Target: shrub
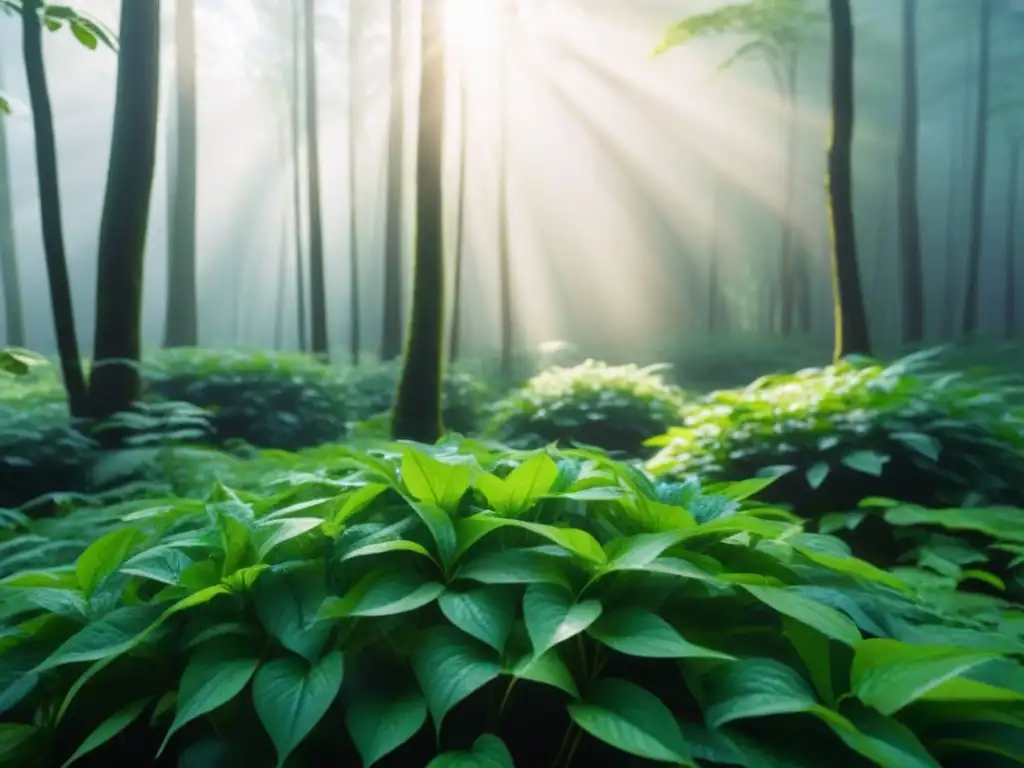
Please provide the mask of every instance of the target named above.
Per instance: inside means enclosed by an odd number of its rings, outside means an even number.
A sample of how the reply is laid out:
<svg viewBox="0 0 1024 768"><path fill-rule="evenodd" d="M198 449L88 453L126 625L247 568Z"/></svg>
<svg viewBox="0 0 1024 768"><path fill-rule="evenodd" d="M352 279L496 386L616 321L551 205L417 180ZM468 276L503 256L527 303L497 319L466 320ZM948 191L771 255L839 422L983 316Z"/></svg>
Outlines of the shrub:
<svg viewBox="0 0 1024 768"><path fill-rule="evenodd" d="M605 363L590 360L573 368L555 367L541 373L494 405L487 432L514 447L534 448L555 441L580 443L633 456L642 455L644 441L678 422L685 394L676 387L665 383L658 373L659 367L640 368L634 365L610 366Z"/></svg>
<svg viewBox="0 0 1024 768"><path fill-rule="evenodd" d="M958 505L971 498L1018 505L1024 500L1018 478L1024 476L1024 414L1007 403L1008 390L998 380L929 371L934 351L912 356L888 366L858 361L786 375L765 377L742 389L716 392L686 407L684 424L649 442L662 449L647 465L654 473L680 476L692 471L722 479L735 479L761 473L786 475L773 489L773 499L789 501L802 514L813 515L855 507L859 499L873 494L931 506Z"/></svg>
<svg viewBox="0 0 1024 768"><path fill-rule="evenodd" d="M50 765L83 757L100 765L289 765L362 764L367 766L534 765L819 765L823 753L840 766L965 766L1019 738L1021 628L996 600L938 611L915 597L900 579L856 559L833 537L805 533L788 513L746 501L769 481L751 481L712 488L660 481L594 452L493 453L469 442L429 449L400 444L373 452L339 451L331 474L293 472L285 485L252 494L220 486L206 500L169 499L80 512L39 527L36 537L54 545L93 529L91 543L75 560L0 579L0 762L21 766ZM905 642L911 632L928 634L928 646Z"/></svg>

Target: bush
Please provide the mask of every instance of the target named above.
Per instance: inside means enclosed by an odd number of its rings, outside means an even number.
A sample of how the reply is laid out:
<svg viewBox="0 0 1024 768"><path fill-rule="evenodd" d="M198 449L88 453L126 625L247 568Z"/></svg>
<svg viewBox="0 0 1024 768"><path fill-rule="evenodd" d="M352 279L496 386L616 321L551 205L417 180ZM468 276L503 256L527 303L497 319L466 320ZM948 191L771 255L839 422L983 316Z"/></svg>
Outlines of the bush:
<svg viewBox="0 0 1024 768"><path fill-rule="evenodd" d="M287 472L273 488L249 493L219 486L207 500L160 499L76 512L38 527L33 536L0 541L5 552L91 540L72 565L61 558L0 580L0 763L27 768L77 759L96 765L373 765L377 766L520 765L819 765L823 753L840 766L966 766L1020 738L1022 625L991 597L939 609L915 597L902 580L858 560L836 538L803 532L790 514L747 501L769 481L750 481L714 488L660 481L594 452L493 453L469 442L431 448L396 445L370 453L338 449L331 473ZM930 644L906 642L915 632Z"/></svg>
<svg viewBox="0 0 1024 768"><path fill-rule="evenodd" d="M556 441L589 445L633 456L642 455L644 441L678 422L685 397L679 388L665 383L658 373L659 366L640 368L634 365L610 366L604 363L590 360L573 368L552 368L535 376L522 387L495 404L487 430L490 435L514 447L535 448Z"/></svg>
<svg viewBox="0 0 1024 768"><path fill-rule="evenodd" d="M914 355L887 367L861 360L787 375L764 377L744 389L715 392L684 409L685 424L649 442L662 449L647 465L655 473L679 476L691 472L727 480L762 474L786 474L773 488L772 499L792 503L801 514L815 516L838 509L851 509L865 496L886 496L929 506L958 505L979 500L1018 505L1024 501L1019 479L1024 475L1024 413L1008 404L1009 390L998 380L929 371L928 364L935 352Z"/></svg>

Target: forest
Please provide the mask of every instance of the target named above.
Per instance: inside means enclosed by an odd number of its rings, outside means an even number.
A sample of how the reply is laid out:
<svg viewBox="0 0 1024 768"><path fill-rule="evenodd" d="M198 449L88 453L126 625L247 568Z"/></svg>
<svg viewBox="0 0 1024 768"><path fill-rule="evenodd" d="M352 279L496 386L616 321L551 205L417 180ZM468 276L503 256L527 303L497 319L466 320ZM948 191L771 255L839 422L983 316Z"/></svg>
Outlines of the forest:
<svg viewBox="0 0 1024 768"><path fill-rule="evenodd" d="M0 766L501 768L671 765L740 768L1004 768L1024 764L1024 250L1021 152L1024 145L1024 3L1019 0L65 0L0 0Z"/></svg>

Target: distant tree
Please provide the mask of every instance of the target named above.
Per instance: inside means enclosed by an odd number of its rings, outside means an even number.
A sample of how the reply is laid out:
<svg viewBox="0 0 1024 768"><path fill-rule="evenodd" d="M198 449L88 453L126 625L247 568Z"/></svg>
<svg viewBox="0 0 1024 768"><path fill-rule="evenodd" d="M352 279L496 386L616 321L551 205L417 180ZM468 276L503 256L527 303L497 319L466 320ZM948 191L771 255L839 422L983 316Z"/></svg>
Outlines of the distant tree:
<svg viewBox="0 0 1024 768"><path fill-rule="evenodd" d="M826 184L832 244L832 264L834 291L835 329L834 359L853 354L870 355L870 340L859 271L852 193L852 148L855 119L854 59L855 45L850 0L829 0L831 36L831 104L832 136L828 151Z"/></svg>
<svg viewBox="0 0 1024 768"><path fill-rule="evenodd" d="M145 247L156 152L160 61L160 0L144 2L124 2L121 6L120 24L121 54L118 61L116 96L108 174L100 228L93 371L90 382L90 416L100 419L130 408L140 395L141 313Z"/></svg>
<svg viewBox="0 0 1024 768"><path fill-rule="evenodd" d="M392 430L394 438L434 443L442 434L442 389L445 304L444 296L443 175L443 139L445 120L445 52L443 4L432 0L422 0L420 119L418 133L415 260L412 310L409 324L407 350L394 411Z"/></svg>
<svg viewBox="0 0 1024 768"><path fill-rule="evenodd" d="M918 197L918 146L919 112L917 50L917 0L902 0L901 10L902 42L902 91L898 170L898 197L900 232L900 253L902 297L902 334L904 343L913 344L921 342L924 338L925 304Z"/></svg>
<svg viewBox="0 0 1024 768"><path fill-rule="evenodd" d="M1015 337L1017 323L1017 259L1019 219L1020 168L1021 147L1024 142L1024 137L1013 136L1010 141L1010 155L1007 196L1006 236L1004 270L1004 328L1007 338Z"/></svg>
<svg viewBox="0 0 1024 768"><path fill-rule="evenodd" d="M316 0L304 0L305 97L307 180L309 215L311 348L312 354L325 358L329 355L327 323L326 286L320 188L319 132L316 42Z"/></svg>
<svg viewBox="0 0 1024 768"><path fill-rule="evenodd" d="M198 342L198 315L196 249L196 201L198 137L197 129L196 54L195 27L195 0L177 0L175 11L175 120L173 133L174 149L174 169L171 189L168 234L168 269L165 347L197 346Z"/></svg>
<svg viewBox="0 0 1024 768"><path fill-rule="evenodd" d="M303 250L302 225L303 221L301 155L302 131L303 55L303 7L297 2L292 2L291 7L292 36L291 65L292 82L288 93L291 122L292 156L292 182L296 272L296 293L297 331L299 348L303 351L309 351L306 276L306 256Z"/></svg>
<svg viewBox="0 0 1024 768"><path fill-rule="evenodd" d="M466 180L467 172L468 128L468 93L465 75L466 70L464 65L461 74L460 88L459 119L460 123L459 138L458 194L456 220L452 318L449 334L448 357L453 362L459 358L461 344L462 296L465 256L465 216L467 200Z"/></svg>
<svg viewBox="0 0 1024 768"><path fill-rule="evenodd" d="M5 120L0 119L0 297L3 303L7 345L22 347L26 344L24 319L14 227L13 202L10 173L9 152ZM0 88L3 84L3 73L0 69Z"/></svg>
<svg viewBox="0 0 1024 768"><path fill-rule="evenodd" d="M508 25L502 22L500 29L498 102L499 113L498 120L500 134L499 143L498 184L498 231L499 303L501 336L499 373L506 382L513 379L513 359L515 339L515 319L510 236L509 209L509 181L508 174L510 133L509 126L509 68L512 64L509 49Z"/></svg>
<svg viewBox="0 0 1024 768"><path fill-rule="evenodd" d="M402 345L403 293L404 153L404 106L405 96L403 42L403 0L390 0L391 44L391 81L386 199L383 317L380 357L384 360L391 360L401 355Z"/></svg>
<svg viewBox="0 0 1024 768"><path fill-rule="evenodd" d="M351 364L358 365L360 356L361 308L359 296L360 277L359 260L358 215L358 96L361 71L359 65L359 41L361 30L361 0L349 0L349 28L348 47L350 75L349 82L348 114L349 192L350 201L349 222L349 235L350 331L349 348Z"/></svg>

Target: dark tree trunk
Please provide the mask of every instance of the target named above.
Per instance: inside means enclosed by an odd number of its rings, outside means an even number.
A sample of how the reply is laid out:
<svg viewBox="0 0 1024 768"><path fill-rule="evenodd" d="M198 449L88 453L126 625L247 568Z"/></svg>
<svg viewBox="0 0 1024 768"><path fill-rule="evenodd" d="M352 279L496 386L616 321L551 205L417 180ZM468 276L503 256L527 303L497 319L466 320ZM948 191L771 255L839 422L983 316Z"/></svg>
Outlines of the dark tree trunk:
<svg viewBox="0 0 1024 768"><path fill-rule="evenodd" d="M969 86L965 86L963 104L954 107L954 113L962 114L962 132L958 136L954 131L948 179L949 186L947 204L946 243L944 278L944 294L943 305L946 309L942 314L942 338L947 341L953 341L957 333L956 320L956 309L959 305L956 290L957 244L955 235L958 218L958 201L960 189L958 183L958 176L967 166L971 143L971 116L970 112L971 90Z"/></svg>
<svg viewBox="0 0 1024 768"><path fill-rule="evenodd" d="M326 291L320 189L318 103L316 48L316 0L305 0L304 8L305 54L305 87L307 171L309 217L311 349L314 355L325 359L330 355L327 328Z"/></svg>
<svg viewBox="0 0 1024 768"><path fill-rule="evenodd" d="M5 119L0 116L0 297L3 301L6 333L6 344L16 347L24 347L26 343L23 308L14 230L14 222L9 160L9 153ZM0 86L3 82L3 75L0 71Z"/></svg>
<svg viewBox="0 0 1024 768"><path fill-rule="evenodd" d="M503 32L500 47L498 100L499 118L498 220L499 231L498 256L499 260L500 322L501 343L500 350L500 374L506 382L513 380L514 369L515 319L510 250L508 161L510 137L509 127L509 102L508 71L509 65L508 34Z"/></svg>
<svg viewBox="0 0 1024 768"><path fill-rule="evenodd" d="M90 384L90 408L93 418L103 418L130 408L140 395L141 310L146 236L155 163L158 114L160 47L160 0L142 3L125 2L121 8L115 112L106 191L100 227L94 360Z"/></svg>
<svg viewBox="0 0 1024 768"><path fill-rule="evenodd" d="M460 343L462 304L462 289L465 255L465 228L467 157L468 139L468 105L466 81L464 72L460 84L460 110L458 192L456 220L455 270L453 285L453 307L449 341L449 360L453 362L458 359L460 351Z"/></svg>
<svg viewBox="0 0 1024 768"><path fill-rule="evenodd" d="M293 184L294 242L296 266L297 332L299 349L304 352L309 350L305 268L305 257L302 238L303 209L302 202L301 143L301 96L303 88L302 69L303 36L302 29L302 9L296 1L292 7L292 51L293 55L292 84L292 91L289 97L291 116L291 130L293 165Z"/></svg>
<svg viewBox="0 0 1024 768"><path fill-rule="evenodd" d="M417 164L417 194L416 258L414 272L412 309L409 327L409 341L394 412L393 438L435 443L442 433L442 390L444 321L443 162L443 142L445 107L445 80L443 4L430 0L422 2L422 59Z"/></svg>
<svg viewBox="0 0 1024 768"><path fill-rule="evenodd" d="M54 123L43 56L42 37L41 0L24 0L22 8L23 51L33 122L44 249L60 365L71 413L75 417L88 416L88 391L79 351L63 232Z"/></svg>
<svg viewBox="0 0 1024 768"><path fill-rule="evenodd" d="M361 308L359 296L360 274L357 204L358 194L358 140L358 94L360 70L358 66L359 36L361 31L359 9L359 0L349 0L349 60L350 72L348 114L349 130L348 134L350 215L349 219L350 311L350 333L349 346L351 365L358 365L361 351Z"/></svg>
<svg viewBox="0 0 1024 768"><path fill-rule="evenodd" d="M798 158L799 140L797 113L797 93L798 55L795 49L787 55L785 89L787 144L786 164L784 188L782 239L780 250L779 294L781 302L780 332L784 337L793 334L798 292L800 288L794 250L795 238L796 167Z"/></svg>
<svg viewBox="0 0 1024 768"><path fill-rule="evenodd" d="M902 339L905 344L919 344L924 338L925 304L918 204L918 113L919 109L917 65L917 0L902 0L903 70L903 84L898 176L899 213L900 217L900 251L902 298Z"/></svg>
<svg viewBox="0 0 1024 768"><path fill-rule="evenodd" d="M1008 204L1004 287L1005 295L1005 333L1008 338L1013 338L1016 332L1017 320L1017 279L1016 264L1017 254L1018 208L1020 181L1020 158L1021 142L1014 142L1011 148L1009 175Z"/></svg>
<svg viewBox="0 0 1024 768"><path fill-rule="evenodd" d="M962 335L969 336L977 332L979 323L979 293L981 250L983 241L985 196L987 177L988 125L990 93L991 47L991 25L993 10L993 0L981 0L978 47L980 60L978 79L978 93L975 117L975 135L971 197L971 211L970 232L967 251L967 274L965 284L964 307Z"/></svg>
<svg viewBox="0 0 1024 768"><path fill-rule="evenodd" d="M403 0L391 0L391 92L386 205L383 318L380 358L386 361L396 359L402 351L403 263L403 219L404 205L403 182L404 158L404 68L402 27L403 23Z"/></svg>
<svg viewBox="0 0 1024 768"><path fill-rule="evenodd" d="M176 66L175 70L176 114L175 128L176 146L168 239L168 287L165 334L165 347L197 346L198 342L198 307L196 273L196 203L197 153L198 147L197 124L196 61L194 0L176 0Z"/></svg>
<svg viewBox="0 0 1024 768"><path fill-rule="evenodd" d="M834 359L839 359L851 354L870 355L869 333L859 272L852 192L852 148L855 119L854 56L854 33L849 0L830 0L831 52L831 93L832 135L827 158L827 190L832 242L835 330Z"/></svg>

